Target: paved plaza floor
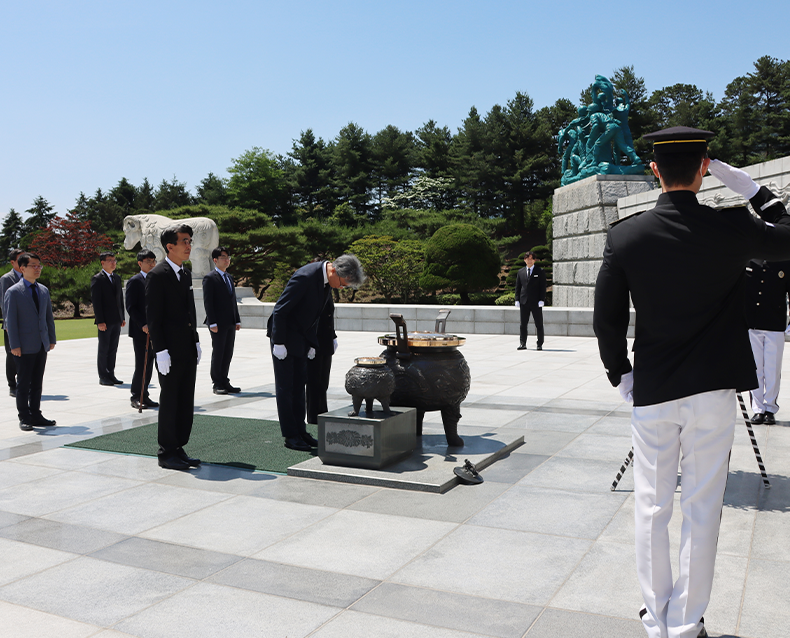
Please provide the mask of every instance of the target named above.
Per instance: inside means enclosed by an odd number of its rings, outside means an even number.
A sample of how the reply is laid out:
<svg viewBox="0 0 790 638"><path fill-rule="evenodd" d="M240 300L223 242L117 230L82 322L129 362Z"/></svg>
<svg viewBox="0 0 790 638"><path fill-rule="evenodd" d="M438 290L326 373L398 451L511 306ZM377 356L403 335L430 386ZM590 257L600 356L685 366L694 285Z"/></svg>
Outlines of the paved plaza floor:
<svg viewBox="0 0 790 638"><path fill-rule="evenodd" d="M130 338L122 337L116 374L128 383L118 387L100 387L95 369L97 339L60 342L49 356L44 383L43 414L58 421L56 428L19 431L14 400L2 392L0 412L0 637L135 637L440 638L641 638L645 634L636 616L641 603L634 562L632 474L630 468L614 493L609 488L630 447L629 409L606 379L593 338L548 337L543 351L517 351L517 336L471 335L463 348L473 379L459 429L464 436L523 435L526 443L482 472L485 482L436 494L250 472L213 465L182 473L160 469L154 459L61 447L66 443L154 421L155 411L135 412L128 403L133 357ZM786 638L790 624L787 577L790 561L790 423L754 427L773 487L764 490L745 426L739 418L725 501L712 599L704 618L711 637ZM265 419L276 418L272 364L263 330L240 331L230 377L244 392L231 398L212 395L208 360L198 367L196 409L199 413ZM375 333L342 332L333 365L329 409L350 404L342 382L355 357L380 353ZM441 433L439 413L426 414L425 433ZM677 497L671 543L678 546L680 515ZM790 421L790 385L786 383L780 401ZM201 340L210 358L209 334L201 329Z"/></svg>

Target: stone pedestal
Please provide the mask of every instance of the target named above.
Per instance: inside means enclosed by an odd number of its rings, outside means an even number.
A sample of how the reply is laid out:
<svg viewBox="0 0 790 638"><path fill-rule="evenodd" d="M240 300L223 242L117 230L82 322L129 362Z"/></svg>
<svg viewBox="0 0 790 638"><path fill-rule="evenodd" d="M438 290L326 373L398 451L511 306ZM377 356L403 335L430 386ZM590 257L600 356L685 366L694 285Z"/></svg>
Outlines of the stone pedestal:
<svg viewBox="0 0 790 638"><path fill-rule="evenodd" d="M354 406L350 405L344 408L318 415L318 456L324 464L371 469L381 469L410 455L417 446L416 427L416 409L404 407L392 408L392 415L386 415L381 411L375 411L369 418L364 410L356 417L347 416Z"/></svg>
<svg viewBox="0 0 790 638"><path fill-rule="evenodd" d="M553 305L558 307L593 308L595 283L602 259L608 225L618 219L617 201L621 198L652 190L658 185L654 177L638 175L596 175L555 190L553 200Z"/></svg>

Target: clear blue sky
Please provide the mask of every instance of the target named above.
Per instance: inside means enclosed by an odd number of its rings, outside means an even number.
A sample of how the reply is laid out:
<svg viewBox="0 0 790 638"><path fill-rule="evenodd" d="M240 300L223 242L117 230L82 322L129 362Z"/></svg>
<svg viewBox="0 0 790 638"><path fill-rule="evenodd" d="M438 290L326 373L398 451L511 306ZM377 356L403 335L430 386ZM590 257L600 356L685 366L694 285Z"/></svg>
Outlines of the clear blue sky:
<svg viewBox="0 0 790 638"><path fill-rule="evenodd" d="M473 105L483 114L495 104L503 105L519 91L529 93L538 109L564 96L575 102L597 73L608 75L621 66L632 65L651 91L680 82L694 84L720 99L732 78L749 73L761 55L790 59L790 2L783 0L704 2L597 2L455 1L295 0L155 1L116 2L105 0L5 0L0 9L0 219L13 207L21 214L41 194L64 215L81 191L110 190L122 176L139 186L145 176L155 185L175 176L191 190L210 172L224 177L232 159L255 145L285 155L301 131L309 128L328 141L351 120L372 134L389 124L411 132L431 118L455 132Z"/></svg>

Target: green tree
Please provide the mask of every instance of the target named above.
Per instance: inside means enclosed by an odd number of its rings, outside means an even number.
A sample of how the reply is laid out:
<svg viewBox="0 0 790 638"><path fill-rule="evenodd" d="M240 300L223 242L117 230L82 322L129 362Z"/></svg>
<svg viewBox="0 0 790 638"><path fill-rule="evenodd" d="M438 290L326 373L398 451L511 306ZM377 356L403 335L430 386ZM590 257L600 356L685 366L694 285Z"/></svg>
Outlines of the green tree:
<svg viewBox="0 0 790 638"><path fill-rule="evenodd" d="M43 269L40 280L48 288L50 292L53 309L64 309L71 305L74 319L81 317L81 305L89 305L91 300L90 289L90 282L92 275L100 270L100 262L97 260L86 266L58 268L48 266Z"/></svg>
<svg viewBox="0 0 790 638"><path fill-rule="evenodd" d="M414 170L416 157L416 148L414 136L409 132L402 132L397 127L389 125L377 133L372 137L371 153L372 167L372 175L375 185L376 197L381 208L383 198L402 192L411 179Z"/></svg>
<svg viewBox="0 0 790 638"><path fill-rule="evenodd" d="M285 187L283 171L278 167L276 158L267 150L258 147L254 147L233 160L233 165L227 169L230 177L227 183L229 205L258 211L267 215L279 223L288 223L294 221L285 206Z"/></svg>
<svg viewBox="0 0 790 638"><path fill-rule="evenodd" d="M24 211L30 215L24 222L24 234L26 235L47 227L48 224L56 215L54 208L45 198L39 195L35 198L31 208Z"/></svg>
<svg viewBox="0 0 790 638"><path fill-rule="evenodd" d="M453 137L448 127L441 127L433 120L429 120L415 132L416 138L416 165L425 171L428 177L435 178L448 177L452 174L451 167L451 148Z"/></svg>
<svg viewBox="0 0 790 638"><path fill-rule="evenodd" d="M470 304L469 293L498 286L501 262L499 253L490 238L480 229L469 224L453 224L439 229L426 244L424 269L420 281L421 287L428 290L448 289L459 293L463 304Z"/></svg>
<svg viewBox="0 0 790 638"><path fill-rule="evenodd" d="M20 241L24 234L24 222L20 214L16 212L14 208L10 208L9 212L3 222L2 229L0 229L0 259L4 265L9 253L13 248L19 247Z"/></svg>
<svg viewBox="0 0 790 638"><path fill-rule="evenodd" d="M154 193L153 210L159 212L193 204L193 198L187 189L185 182L179 182L174 175L170 182L163 179Z"/></svg>
<svg viewBox="0 0 790 638"><path fill-rule="evenodd" d="M355 123L348 123L338 134L332 149L332 165L335 187L340 203L348 203L354 210L357 215L368 219L372 210L370 196L374 183L371 175L372 169L372 145L371 136Z"/></svg>
<svg viewBox="0 0 790 638"><path fill-rule="evenodd" d="M145 177L141 185L137 190L137 194L135 200L135 205L138 210L150 211L154 209L155 197L154 190L147 177Z"/></svg>
<svg viewBox="0 0 790 638"><path fill-rule="evenodd" d="M373 288L385 297L386 303L392 303L394 295L399 295L404 303L418 294L420 289L419 279L422 272L424 256L422 242L415 240L407 240L395 241L391 236L378 236L370 235L357 240L350 245L348 251L359 258Z"/></svg>
<svg viewBox="0 0 790 638"><path fill-rule="evenodd" d="M210 172L200 183L196 188L197 194L197 199L196 203L205 204L211 206L224 206L228 204L229 199L225 182L219 177Z"/></svg>
<svg viewBox="0 0 790 638"><path fill-rule="evenodd" d="M303 212L301 217L322 219L329 216L337 203L337 196L332 185L331 148L320 138L316 139L311 128L301 132L298 140L294 140L289 157L294 161L287 175L287 186L293 194L295 207Z"/></svg>
<svg viewBox="0 0 790 638"><path fill-rule="evenodd" d="M137 208L136 203L136 199L138 192L137 188L128 181L124 176L114 188L109 191L108 196L110 201L124 211L124 216Z"/></svg>

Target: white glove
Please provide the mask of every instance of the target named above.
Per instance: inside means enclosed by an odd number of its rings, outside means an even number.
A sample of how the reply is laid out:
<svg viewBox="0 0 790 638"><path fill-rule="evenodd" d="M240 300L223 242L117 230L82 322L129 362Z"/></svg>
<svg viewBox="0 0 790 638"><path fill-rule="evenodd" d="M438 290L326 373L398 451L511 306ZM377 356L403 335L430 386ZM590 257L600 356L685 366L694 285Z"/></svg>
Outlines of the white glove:
<svg viewBox="0 0 790 638"><path fill-rule="evenodd" d="M311 360L313 360L315 358L315 354L316 354L315 348L311 347L308 351L307 354L307 358Z"/></svg>
<svg viewBox="0 0 790 638"><path fill-rule="evenodd" d="M709 172L723 183L727 187L749 200L755 196L759 190L759 186L745 171L731 166L718 160L711 160L709 168Z"/></svg>
<svg viewBox="0 0 790 638"><path fill-rule="evenodd" d="M515 302L515 306L516 308L520 308L520 303L517 299Z"/></svg>
<svg viewBox="0 0 790 638"><path fill-rule="evenodd" d="M623 400L630 403L633 403L633 370L621 376L621 382L617 387Z"/></svg>
<svg viewBox="0 0 790 638"><path fill-rule="evenodd" d="M333 354L337 351L338 345L338 341L339 340L335 339L333 341Z"/></svg>
<svg viewBox="0 0 790 638"><path fill-rule="evenodd" d="M283 361L287 356L287 350L285 346L279 344L275 344L272 351L274 356Z"/></svg>
<svg viewBox="0 0 790 638"><path fill-rule="evenodd" d="M156 353L156 361L158 370L160 374L165 375L169 373L171 365L171 358L167 349Z"/></svg>
<svg viewBox="0 0 790 638"><path fill-rule="evenodd" d="M543 301L539 301L538 303L538 307L544 307L544 303Z"/></svg>
<svg viewBox="0 0 790 638"><path fill-rule="evenodd" d="M202 355L202 350L199 342L196 342L197 358L197 365L199 365Z"/></svg>

